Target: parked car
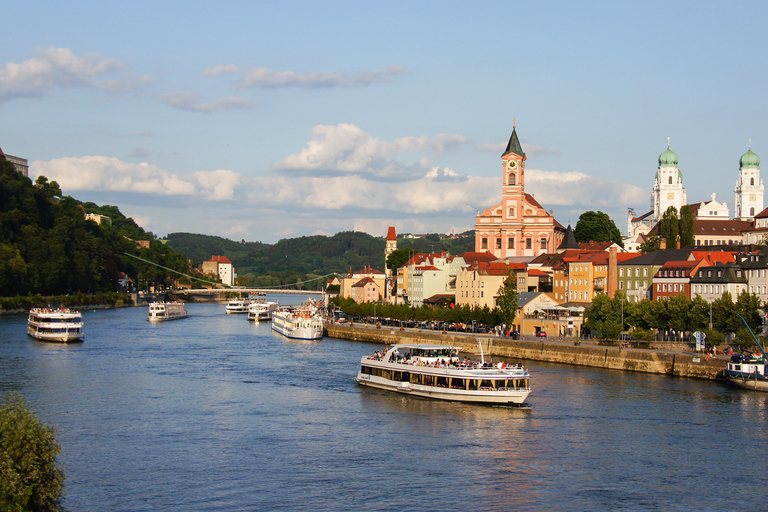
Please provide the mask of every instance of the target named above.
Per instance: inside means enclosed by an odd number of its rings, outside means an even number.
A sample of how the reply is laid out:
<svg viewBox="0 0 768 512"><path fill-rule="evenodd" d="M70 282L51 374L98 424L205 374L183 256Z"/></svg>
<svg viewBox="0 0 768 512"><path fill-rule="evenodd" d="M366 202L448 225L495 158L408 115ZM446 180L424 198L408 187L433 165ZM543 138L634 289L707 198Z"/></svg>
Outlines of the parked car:
<svg viewBox="0 0 768 512"><path fill-rule="evenodd" d="M537 337L547 337L547 335L546 331L539 331L535 333L536 338Z"/></svg>

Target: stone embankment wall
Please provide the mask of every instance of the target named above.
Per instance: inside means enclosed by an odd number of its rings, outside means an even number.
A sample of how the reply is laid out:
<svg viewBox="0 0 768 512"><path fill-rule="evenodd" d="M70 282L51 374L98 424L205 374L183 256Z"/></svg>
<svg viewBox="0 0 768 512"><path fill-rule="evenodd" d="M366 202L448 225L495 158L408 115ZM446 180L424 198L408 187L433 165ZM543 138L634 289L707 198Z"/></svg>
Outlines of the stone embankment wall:
<svg viewBox="0 0 768 512"><path fill-rule="evenodd" d="M719 378L725 366L725 361L721 359L713 359L708 361L703 357L673 352L639 349L629 349L616 346L575 345L558 342L517 341L489 336L470 336L440 333L435 331L417 331L386 328L365 328L335 324L326 324L328 336L349 340L384 344L427 343L460 346L465 348L468 353L479 353L478 342L482 342L483 351L485 355L611 369L715 380Z"/></svg>

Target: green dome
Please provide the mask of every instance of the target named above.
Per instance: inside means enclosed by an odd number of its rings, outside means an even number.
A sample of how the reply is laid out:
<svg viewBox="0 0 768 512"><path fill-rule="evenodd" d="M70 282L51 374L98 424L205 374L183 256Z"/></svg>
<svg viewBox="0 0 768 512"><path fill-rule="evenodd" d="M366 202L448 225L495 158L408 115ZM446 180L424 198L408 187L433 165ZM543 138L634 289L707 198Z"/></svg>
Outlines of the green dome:
<svg viewBox="0 0 768 512"><path fill-rule="evenodd" d="M760 164L760 160L758 156L750 149L748 152L741 156L740 161L740 168L759 168Z"/></svg>
<svg viewBox="0 0 768 512"><path fill-rule="evenodd" d="M660 167L665 166L677 166L679 162L679 156L668 147L659 157L658 161Z"/></svg>

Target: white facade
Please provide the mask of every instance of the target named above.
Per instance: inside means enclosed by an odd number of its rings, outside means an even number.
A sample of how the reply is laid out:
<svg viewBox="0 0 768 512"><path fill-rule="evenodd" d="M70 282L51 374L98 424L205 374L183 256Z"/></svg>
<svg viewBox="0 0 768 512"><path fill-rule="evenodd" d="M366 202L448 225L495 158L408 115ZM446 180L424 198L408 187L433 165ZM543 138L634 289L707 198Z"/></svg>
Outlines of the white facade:
<svg viewBox="0 0 768 512"><path fill-rule="evenodd" d="M234 286L234 281L236 276L234 272L233 265L230 263L223 263L219 262L218 265L218 274L221 281L224 285Z"/></svg>
<svg viewBox="0 0 768 512"><path fill-rule="evenodd" d="M764 190L764 186L760 177L759 158L750 149L740 160L739 178L736 183L735 194L735 218L739 220L750 220L763 210Z"/></svg>
<svg viewBox="0 0 768 512"><path fill-rule="evenodd" d="M716 193L711 193L711 201L700 203L695 219L700 220L730 220L730 215L727 203L720 203L716 201Z"/></svg>
<svg viewBox="0 0 768 512"><path fill-rule="evenodd" d="M651 206L653 213L653 223L658 222L670 206L674 206L679 214L683 205L687 204L687 196L685 188L683 186L683 175L679 168L677 155L668 148L659 158L659 166L656 175L654 187L651 196Z"/></svg>

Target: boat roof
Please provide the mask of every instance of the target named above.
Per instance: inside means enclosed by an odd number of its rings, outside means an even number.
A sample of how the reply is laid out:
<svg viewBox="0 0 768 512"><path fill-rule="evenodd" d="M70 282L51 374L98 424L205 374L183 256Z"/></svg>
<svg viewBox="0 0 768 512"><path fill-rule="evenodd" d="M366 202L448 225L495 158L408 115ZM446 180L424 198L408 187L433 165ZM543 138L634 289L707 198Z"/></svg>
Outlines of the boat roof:
<svg viewBox="0 0 768 512"><path fill-rule="evenodd" d="M431 344L399 344L391 346L390 350L398 348L414 348L430 350L433 349L451 349L462 350L464 347L443 345Z"/></svg>

